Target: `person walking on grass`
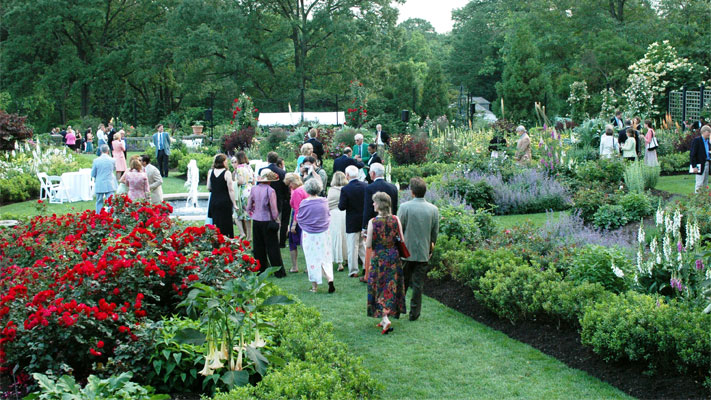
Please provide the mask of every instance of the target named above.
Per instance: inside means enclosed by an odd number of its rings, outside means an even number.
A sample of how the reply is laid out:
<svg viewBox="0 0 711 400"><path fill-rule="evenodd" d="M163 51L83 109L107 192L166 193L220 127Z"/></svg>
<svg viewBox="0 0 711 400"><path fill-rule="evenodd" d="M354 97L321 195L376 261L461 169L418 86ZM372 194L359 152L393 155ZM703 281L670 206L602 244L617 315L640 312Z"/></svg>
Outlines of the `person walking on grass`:
<svg viewBox="0 0 711 400"><path fill-rule="evenodd" d="M323 277L327 278L330 293L335 293L333 268L332 245L329 229L330 217L327 198L319 196L323 189L320 179L309 179L303 186L308 197L301 201L296 217L302 230L302 244L309 280L312 285L311 292L317 292L318 285L322 284Z"/></svg>
<svg viewBox="0 0 711 400"><path fill-rule="evenodd" d="M93 160L91 173L91 177L93 178L95 183L94 185L96 197L96 213L100 213L104 205L104 201L114 194L117 188L117 181L114 173L115 167L115 160L109 156L110 147L106 144L103 144L99 149L101 156Z"/></svg>
<svg viewBox="0 0 711 400"><path fill-rule="evenodd" d="M413 290L411 299L409 321L415 321L420 317L422 292L429 261L432 255L438 234L440 216L438 208L424 199L427 188L423 179L419 177L410 179L410 189L414 198L400 206L398 215L404 234L404 241L410 253L410 257L404 259L405 294L410 286Z"/></svg>
<svg viewBox="0 0 711 400"><path fill-rule="evenodd" d="M339 210L345 211L346 240L347 244L348 272L349 277L358 277L359 273L358 259L364 264L365 257L364 236L360 235L363 225L363 201L367 184L358 179L360 171L357 167L351 165L346 168L346 177L349 183L341 189L338 206Z"/></svg>
<svg viewBox="0 0 711 400"><path fill-rule="evenodd" d="M403 238L402 227L398 218L392 215L391 208L391 199L389 195L383 192L376 192L372 199L374 209L378 212L377 216L370 220L367 226L366 246L366 266L368 283L367 316L382 319L376 326L382 328L381 334L387 334L393 331L390 318L399 318L400 314L406 313L404 281L404 274L395 238Z"/></svg>
<svg viewBox="0 0 711 400"><path fill-rule="evenodd" d="M292 267L289 272L294 273L298 273L298 248L301 244L302 234L302 230L298 223L297 216L301 202L309 196L304 190L302 181L299 175L295 173L287 173L284 179L284 182L291 191L290 196L290 205L292 210L291 215L291 221L289 225L289 246L292 263Z"/></svg>
<svg viewBox="0 0 711 400"><path fill-rule="evenodd" d="M707 126L703 126L700 131L701 135L692 141L690 153L690 171L696 174L695 183L695 192L697 192L708 185L709 168L711 159L711 155L709 146L709 142L711 135L711 127Z"/></svg>

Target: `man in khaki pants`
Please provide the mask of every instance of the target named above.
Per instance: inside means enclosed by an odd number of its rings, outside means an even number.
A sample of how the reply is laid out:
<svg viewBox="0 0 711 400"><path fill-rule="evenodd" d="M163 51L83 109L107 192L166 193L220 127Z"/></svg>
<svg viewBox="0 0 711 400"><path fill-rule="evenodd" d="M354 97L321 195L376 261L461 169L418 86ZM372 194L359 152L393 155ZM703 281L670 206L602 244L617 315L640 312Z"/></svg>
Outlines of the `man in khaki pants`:
<svg viewBox="0 0 711 400"><path fill-rule="evenodd" d="M163 197L162 186L163 180L160 171L154 166L150 163L151 161L150 156L146 155L141 155L141 162L147 175L149 185L150 193L150 200L151 204L158 204L163 201Z"/></svg>
<svg viewBox="0 0 711 400"><path fill-rule="evenodd" d="M404 241L410 253L410 257L404 260L405 290L412 286L413 291L410 306L410 322L418 319L420 315L423 284L428 267L428 262L432 254L437 237L440 217L438 208L424 199L426 191L426 185L422 178L416 177L410 180L410 189L414 199L401 205L397 213L402 225L404 236Z"/></svg>

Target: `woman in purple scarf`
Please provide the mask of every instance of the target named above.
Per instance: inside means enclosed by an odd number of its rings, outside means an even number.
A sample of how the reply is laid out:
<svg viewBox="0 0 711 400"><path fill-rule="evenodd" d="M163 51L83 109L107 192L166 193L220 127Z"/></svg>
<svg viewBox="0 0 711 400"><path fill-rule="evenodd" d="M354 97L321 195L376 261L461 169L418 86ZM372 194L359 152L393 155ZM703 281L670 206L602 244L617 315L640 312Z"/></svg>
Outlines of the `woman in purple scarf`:
<svg viewBox="0 0 711 400"><path fill-rule="evenodd" d="M335 290L333 283L333 265L331 248L332 246L329 231L330 216L327 199L319 196L323 189L320 179L310 179L304 185L304 189L309 196L301 201L297 216L302 232L302 246L306 261L309 280L312 284L311 291L315 293L325 274L329 287L328 292L332 294Z"/></svg>

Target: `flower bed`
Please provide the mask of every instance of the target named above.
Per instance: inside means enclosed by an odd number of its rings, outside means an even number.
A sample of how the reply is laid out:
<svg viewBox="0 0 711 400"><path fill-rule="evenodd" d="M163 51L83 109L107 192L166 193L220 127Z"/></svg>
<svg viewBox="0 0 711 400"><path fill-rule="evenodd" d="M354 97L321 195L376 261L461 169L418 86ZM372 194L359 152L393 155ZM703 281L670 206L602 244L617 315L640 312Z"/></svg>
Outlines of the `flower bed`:
<svg viewBox="0 0 711 400"><path fill-rule="evenodd" d="M0 371L6 378L16 366L24 373L51 371L56 373L69 372L80 378L86 377L112 356L116 346L138 340L134 332L140 325L173 313L177 304L185 297L189 285L197 281L212 285L237 277L256 267L256 261L244 252L249 244L229 241L213 229L204 227L184 227L170 220L170 206L133 203L126 197L114 197L112 212L95 213L89 210L79 214L33 218L28 224L0 232L0 328Z"/></svg>

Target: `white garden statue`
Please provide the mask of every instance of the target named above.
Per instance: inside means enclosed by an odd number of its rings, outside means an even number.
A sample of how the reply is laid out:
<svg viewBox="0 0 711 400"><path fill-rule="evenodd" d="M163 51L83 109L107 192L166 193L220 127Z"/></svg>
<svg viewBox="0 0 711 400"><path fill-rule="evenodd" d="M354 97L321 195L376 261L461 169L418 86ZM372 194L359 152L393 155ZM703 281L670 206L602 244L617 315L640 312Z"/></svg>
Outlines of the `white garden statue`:
<svg viewBox="0 0 711 400"><path fill-rule="evenodd" d="M186 208L198 208L198 195L199 175L199 171L196 160L192 159L188 164L187 169L187 180L184 186L189 187L188 195L186 202Z"/></svg>

